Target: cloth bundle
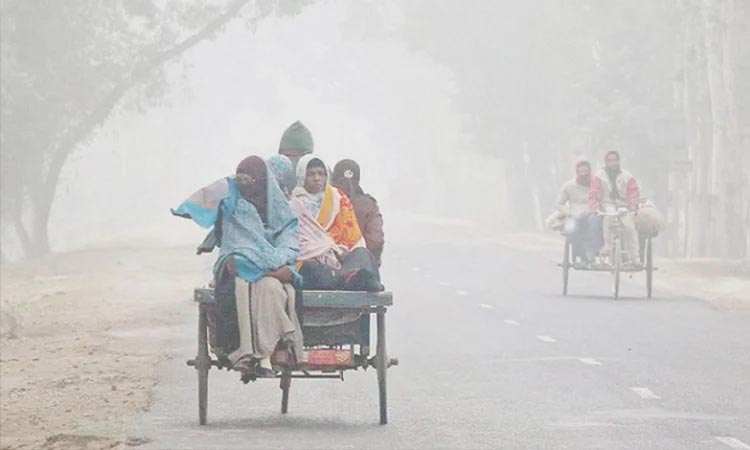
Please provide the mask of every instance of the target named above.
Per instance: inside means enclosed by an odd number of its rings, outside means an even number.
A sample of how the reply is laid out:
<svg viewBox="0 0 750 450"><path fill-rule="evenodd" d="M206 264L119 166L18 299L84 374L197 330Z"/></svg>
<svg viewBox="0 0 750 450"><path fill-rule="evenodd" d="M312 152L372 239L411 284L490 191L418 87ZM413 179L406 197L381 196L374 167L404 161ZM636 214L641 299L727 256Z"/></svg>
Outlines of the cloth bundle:
<svg viewBox="0 0 750 450"><path fill-rule="evenodd" d="M664 216L655 206L652 202L646 201L640 205L638 213L635 217L635 226L640 236L647 237L653 237L657 236L664 226L665 222Z"/></svg>

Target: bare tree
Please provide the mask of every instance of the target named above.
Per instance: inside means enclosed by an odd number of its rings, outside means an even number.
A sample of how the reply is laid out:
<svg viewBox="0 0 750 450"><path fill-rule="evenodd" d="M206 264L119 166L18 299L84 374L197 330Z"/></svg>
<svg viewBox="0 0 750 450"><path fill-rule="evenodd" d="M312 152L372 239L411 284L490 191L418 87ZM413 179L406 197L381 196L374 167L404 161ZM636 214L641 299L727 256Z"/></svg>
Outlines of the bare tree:
<svg viewBox="0 0 750 450"><path fill-rule="evenodd" d="M49 252L48 223L62 169L71 153L87 142L128 94L141 95L138 104L142 107L159 101L165 87L164 70L167 63L174 61L196 45L212 38L229 22L253 6L249 20L252 24L275 11L285 14L296 13L307 1L231 0L223 2L203 0L193 2L141 0L119 0L111 2L99 2L95 0L46 1L2 0L2 150L2 217L13 227L26 254L32 256Z"/></svg>

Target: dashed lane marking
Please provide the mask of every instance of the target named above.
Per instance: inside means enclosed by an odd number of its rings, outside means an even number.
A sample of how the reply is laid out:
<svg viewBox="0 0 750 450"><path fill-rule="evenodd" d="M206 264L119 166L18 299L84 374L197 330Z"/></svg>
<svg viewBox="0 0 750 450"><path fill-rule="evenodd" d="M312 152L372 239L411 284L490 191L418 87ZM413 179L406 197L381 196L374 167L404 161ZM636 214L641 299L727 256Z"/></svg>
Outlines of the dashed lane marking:
<svg viewBox="0 0 750 450"><path fill-rule="evenodd" d="M479 306L484 309L493 309L495 308L491 305L487 304L480 304Z"/></svg>
<svg viewBox="0 0 750 450"><path fill-rule="evenodd" d="M736 438L728 436L716 436L715 439L731 448L735 449L750 450L750 445L743 442Z"/></svg>
<svg viewBox="0 0 750 450"><path fill-rule="evenodd" d="M462 296L467 296L468 294L468 292L463 290L458 290L456 291L457 295Z"/></svg>
<svg viewBox="0 0 750 450"><path fill-rule="evenodd" d="M505 319L504 322L506 324L516 326L520 325L519 322L516 321L512 319Z"/></svg>
<svg viewBox="0 0 750 450"><path fill-rule="evenodd" d="M443 281L439 283L441 286L450 286L450 283L446 281Z"/></svg>
<svg viewBox="0 0 750 450"><path fill-rule="evenodd" d="M412 271L415 272L420 272L421 269L420 268L415 266L416 267L412 267Z"/></svg>
<svg viewBox="0 0 750 450"><path fill-rule="evenodd" d="M646 387L631 387L630 389L643 399L656 400L661 398L648 388Z"/></svg>
<svg viewBox="0 0 750 450"><path fill-rule="evenodd" d="M578 360L582 363L586 365L593 366L601 366L602 364L601 362L595 359L591 358L579 358Z"/></svg>
<svg viewBox="0 0 750 450"><path fill-rule="evenodd" d="M554 343L558 341L552 337L544 335L541 335L537 336L537 338L542 341L548 343Z"/></svg>

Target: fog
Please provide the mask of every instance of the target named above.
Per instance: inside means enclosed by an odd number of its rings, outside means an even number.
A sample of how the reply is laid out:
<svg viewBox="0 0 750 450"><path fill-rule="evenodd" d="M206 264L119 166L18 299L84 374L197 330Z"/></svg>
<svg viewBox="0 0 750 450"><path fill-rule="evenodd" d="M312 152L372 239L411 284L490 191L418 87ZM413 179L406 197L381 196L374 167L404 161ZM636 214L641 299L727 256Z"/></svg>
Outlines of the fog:
<svg viewBox="0 0 750 450"><path fill-rule="evenodd" d="M0 0L0 448L145 448L472 448L706 448L707 443L750 449L750 392L747 388L750 297L750 0ZM243 254L234 252L216 266L230 277L211 276L216 254L194 256L207 231L170 213L196 190L236 173L238 163L250 155L277 155L283 132L299 120L313 133L315 155L331 167L346 157L360 163L362 188L376 200L384 222L385 249L379 266L383 235L374 202L356 190L350 212L339 203L344 230L318 232L325 253L297 262L297 248L323 215L325 196L312 192L278 235L295 230L284 255L267 272ZM318 301L344 319L323 331L348 330L347 342L311 342L311 327L295 318L322 308ZM267 353L249 352L230 362L231 343L219 341L218 303L244 343L272 335ZM274 358L302 333L307 354L319 350L336 359L336 366L285 365ZM280 377L285 413L291 379L309 376L307 369L348 383L294 382L290 415L278 415L278 384L253 383L246 389L235 378ZM195 368L202 393L210 364L228 371L211 370L208 430L196 422ZM266 202L253 202L244 185L238 192L254 206L244 219L272 234ZM297 275L314 259L334 281L328 287L311 287ZM391 419L387 429L374 427L376 409L384 425L386 369L396 355L404 363L388 371ZM254 258L271 260L271 248L235 232L238 252L258 245ZM362 213L374 224L377 244L349 225ZM353 254L365 259L355 270L340 269ZM258 278L238 273L237 262L258 270ZM388 354L385 347L385 307L388 311ZM369 334L361 314L373 315Z"/></svg>
<svg viewBox="0 0 750 450"><path fill-rule="evenodd" d="M169 218L168 210L196 188L229 173L244 155L273 155L284 128L299 119L312 130L317 152L330 166L345 156L358 160L363 168L363 184L393 217L405 210L428 216L464 218L510 229L543 230L542 218L554 209L556 190L572 173L573 162L584 157L599 165L606 150L620 150L626 166L640 178L643 193L671 216L670 237L685 242L690 197L702 197L697 164L708 162L715 174L728 159L742 171L732 179L735 222L745 230L732 232L746 246L748 222L748 131L747 40L747 4L733 2L730 18L723 2L628 2L546 1L533 6L509 2L476 2L464 8L456 2L299 2L247 2L214 34L166 62L140 82L133 82L102 120L83 134L63 163L48 225L51 249L58 251L139 239L169 244L195 237L194 230ZM67 23L35 29L30 39L26 27L44 25L49 13L34 24L34 2L4 1L3 64L3 164L10 173L35 173L18 167L40 161L13 155L36 152L48 160L50 153L13 134L50 132L41 145L55 147L55 138L77 122L35 127L35 108L49 108L57 89L88 90L87 86L65 86L65 80L75 80L76 63L109 64L123 73L85 80L103 87L132 70L116 61L116 51L125 51L125 62L147 60L155 50L148 40L173 5L167 1L113 7L108 14L82 1L66 6L69 10L118 17L120 25L97 25L103 34L118 33L116 28L154 20L133 43L115 35L100 41L65 40ZM692 122L712 121L711 88L706 80L712 69L710 42L713 19L730 25L720 69L729 74L721 99L732 117L714 117L731 125L727 143L695 142ZM16 194L4 184L3 256L16 260L21 254L12 210L28 203L33 187ZM224 6L219 2L193 3L195 17L177 24L175 42L195 32ZM57 39L56 51L70 52L72 64L61 58L40 69L34 55L43 57ZM97 97L79 104L60 96L59 109L95 107ZM711 254L674 244L673 254ZM23 221L33 229L34 208L23 207ZM722 187L713 179L710 195L723 196ZM17 81L12 72L27 74L32 84ZM692 172L673 170L672 166L692 164ZM699 145L706 148L710 158L699 158ZM34 77L34 68L47 72Z"/></svg>

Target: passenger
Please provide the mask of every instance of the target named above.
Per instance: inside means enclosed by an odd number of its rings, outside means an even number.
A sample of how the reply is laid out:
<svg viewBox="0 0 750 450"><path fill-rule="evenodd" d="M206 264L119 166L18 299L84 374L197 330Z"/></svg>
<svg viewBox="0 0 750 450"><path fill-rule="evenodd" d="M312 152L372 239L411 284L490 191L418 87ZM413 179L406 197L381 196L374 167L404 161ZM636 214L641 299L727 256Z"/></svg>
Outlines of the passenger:
<svg viewBox="0 0 750 450"><path fill-rule="evenodd" d="M270 171L272 172L280 188L288 200L296 183L296 179L292 162L288 157L279 154L271 156L266 162ZM217 226L211 229L197 249L197 254L210 253L218 246L220 246L220 222Z"/></svg>
<svg viewBox="0 0 750 450"><path fill-rule="evenodd" d="M598 170L592 179L589 194L590 207L594 211L605 211L607 207L619 208L624 207L633 212L637 212L640 194L639 186L635 178L628 172L621 169L619 152L609 151L605 157L605 167ZM640 266L638 234L635 227L633 215L627 215L622 218L624 229L624 238L622 243L624 252L623 260L626 265ZM601 253L605 256L610 256L613 237L612 223L616 219L610 216L604 218L603 225L604 247Z"/></svg>
<svg viewBox="0 0 750 450"><path fill-rule="evenodd" d="M295 290L291 283L301 281L293 265L299 253L298 241L299 221L262 159L255 155L243 160L238 166L235 177L222 179L197 192L175 210L172 214L192 219L206 228L215 224L218 217L222 217L220 229L221 252L214 267L215 295L220 312L217 319L217 330L220 342L235 369L263 377L274 376L269 358L279 344L286 346L299 361L303 357L301 328L295 311Z"/></svg>
<svg viewBox="0 0 750 450"><path fill-rule="evenodd" d="M573 264L587 266L592 262L602 245L601 231L592 220L593 215L589 205L589 200L588 196L591 182L591 167L588 161L582 160L575 165L576 177L563 184L558 199L558 211L566 218L562 230L569 238L572 244Z"/></svg>
<svg viewBox="0 0 750 450"><path fill-rule="evenodd" d="M285 130L281 139L278 154L287 156L291 160L293 167L297 168L297 163L302 156L313 153L314 147L313 138L308 128L300 121L296 121Z"/></svg>
<svg viewBox="0 0 750 450"><path fill-rule="evenodd" d="M280 188L286 197L289 199L292 191L296 185L296 179L293 164L287 156L283 155L273 155L267 159L266 163L270 171L274 176Z"/></svg>
<svg viewBox="0 0 750 450"><path fill-rule="evenodd" d="M303 289L337 290L362 290L373 291L382 290L376 263L370 252L366 248L351 201L344 192L328 185L328 171L325 164L319 158L307 155L300 159L297 168L297 187L293 190L291 204L300 217L300 253L298 263L303 280Z"/></svg>
<svg viewBox="0 0 750 450"><path fill-rule="evenodd" d="M380 267L384 244L383 219L375 198L364 192L360 185L360 167L354 160L346 159L337 163L333 171L332 182L333 186L343 191L351 200L359 226L365 240L366 246L374 258L378 267Z"/></svg>

